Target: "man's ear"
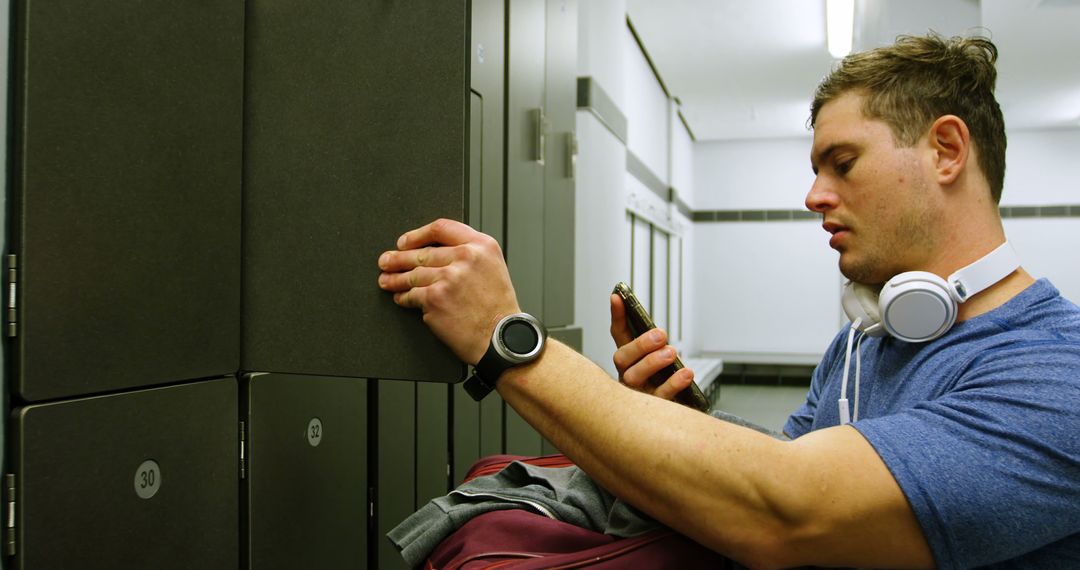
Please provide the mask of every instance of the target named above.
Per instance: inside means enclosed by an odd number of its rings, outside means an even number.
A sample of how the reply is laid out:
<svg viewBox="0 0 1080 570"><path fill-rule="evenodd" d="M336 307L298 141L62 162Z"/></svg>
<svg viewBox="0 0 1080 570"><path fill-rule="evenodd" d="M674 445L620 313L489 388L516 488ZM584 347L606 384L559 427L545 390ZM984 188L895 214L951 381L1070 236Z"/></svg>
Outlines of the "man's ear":
<svg viewBox="0 0 1080 570"><path fill-rule="evenodd" d="M954 182L964 170L970 154L971 147L969 130L965 122L955 115L944 115L935 120L929 131L929 142L932 149L935 153L935 168L938 178L938 182L943 185L948 185Z"/></svg>

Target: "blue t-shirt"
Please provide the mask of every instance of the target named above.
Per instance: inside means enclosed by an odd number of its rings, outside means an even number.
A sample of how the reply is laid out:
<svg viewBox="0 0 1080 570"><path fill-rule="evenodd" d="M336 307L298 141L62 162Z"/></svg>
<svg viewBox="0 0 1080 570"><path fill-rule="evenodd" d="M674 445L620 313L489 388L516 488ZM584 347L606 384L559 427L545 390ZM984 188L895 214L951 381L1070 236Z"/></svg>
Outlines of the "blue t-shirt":
<svg viewBox="0 0 1080 570"><path fill-rule="evenodd" d="M859 419L852 424L874 447L905 494L919 522L939 568L970 568L990 565L1003 568L1080 569L1080 310L1043 278L996 310L959 323L936 341L918 344L888 338L863 339ZM815 371L806 403L788 420L784 431L794 438L816 429L839 425L838 404L847 340L847 328L838 334ZM849 374L848 399L854 405L854 351Z"/></svg>

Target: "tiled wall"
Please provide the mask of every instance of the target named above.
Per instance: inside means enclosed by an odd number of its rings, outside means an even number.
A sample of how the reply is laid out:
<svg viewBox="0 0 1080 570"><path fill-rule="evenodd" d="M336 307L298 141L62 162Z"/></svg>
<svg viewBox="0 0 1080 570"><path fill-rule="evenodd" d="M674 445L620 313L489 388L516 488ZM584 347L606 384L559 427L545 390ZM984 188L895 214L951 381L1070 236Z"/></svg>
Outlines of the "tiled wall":
<svg viewBox="0 0 1080 570"><path fill-rule="evenodd" d="M752 210L715 210L693 211L691 219L695 222L781 221L797 221L818 219L820 214L805 210ZM1080 217L1080 204L1070 205L1036 206L1004 206L999 209L1003 219L1024 218L1047 218Z"/></svg>

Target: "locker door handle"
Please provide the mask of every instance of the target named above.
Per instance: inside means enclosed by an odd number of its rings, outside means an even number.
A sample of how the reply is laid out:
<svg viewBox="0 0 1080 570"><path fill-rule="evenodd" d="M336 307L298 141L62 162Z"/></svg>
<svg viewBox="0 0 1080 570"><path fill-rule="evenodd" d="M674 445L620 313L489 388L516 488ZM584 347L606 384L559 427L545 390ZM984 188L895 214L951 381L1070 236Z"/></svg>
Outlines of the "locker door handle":
<svg viewBox="0 0 1080 570"><path fill-rule="evenodd" d="M534 134L534 149L533 160L541 165L545 165L546 148L546 138L550 125L543 108L536 108L531 110L531 115Z"/></svg>
<svg viewBox="0 0 1080 570"><path fill-rule="evenodd" d="M578 142L575 134L573 131L566 133L566 150L567 154L566 159L566 177L572 179L576 177L576 163L578 155Z"/></svg>

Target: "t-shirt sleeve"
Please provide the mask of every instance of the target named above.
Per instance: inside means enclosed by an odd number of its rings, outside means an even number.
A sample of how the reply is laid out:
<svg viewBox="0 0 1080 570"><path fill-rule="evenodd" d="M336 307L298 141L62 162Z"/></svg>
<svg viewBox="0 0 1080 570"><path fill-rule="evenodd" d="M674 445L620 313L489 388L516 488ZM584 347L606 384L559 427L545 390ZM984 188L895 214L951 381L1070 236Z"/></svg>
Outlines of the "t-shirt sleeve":
<svg viewBox="0 0 1080 570"><path fill-rule="evenodd" d="M783 433L793 439L797 438L809 432L814 428L813 424L823 389L832 368L837 365L837 358L842 358L844 345L842 341L846 340L846 334L847 326L833 340L819 364L815 367L811 380L811 385L806 399L800 407L789 416L783 428Z"/></svg>
<svg viewBox="0 0 1080 570"><path fill-rule="evenodd" d="M893 415L858 421L853 424L876 450L904 492L918 520L940 568L967 568L1013 558L1076 533L1080 525L1080 380L1080 347L1072 344L1024 342L983 352L966 367L955 388L945 395Z"/></svg>

